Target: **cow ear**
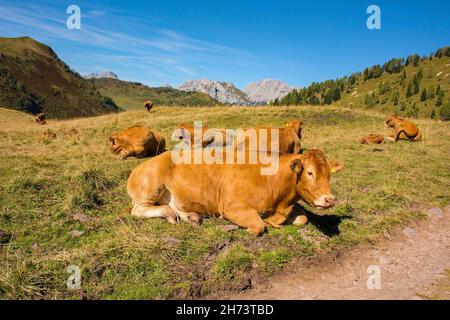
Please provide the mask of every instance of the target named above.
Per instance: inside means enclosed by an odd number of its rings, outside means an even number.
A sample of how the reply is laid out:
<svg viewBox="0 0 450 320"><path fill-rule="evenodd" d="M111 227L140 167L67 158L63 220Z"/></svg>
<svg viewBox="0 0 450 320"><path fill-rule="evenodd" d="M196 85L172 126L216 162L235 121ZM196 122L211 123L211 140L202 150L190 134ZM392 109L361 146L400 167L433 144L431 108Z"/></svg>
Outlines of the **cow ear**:
<svg viewBox="0 0 450 320"><path fill-rule="evenodd" d="M300 159L295 159L297 160L293 160L290 165L291 170L296 173L299 174L302 172L303 167Z"/></svg>
<svg viewBox="0 0 450 320"><path fill-rule="evenodd" d="M331 160L327 161L330 168L330 172L333 173L335 173L344 169L344 165L340 162L335 160Z"/></svg>

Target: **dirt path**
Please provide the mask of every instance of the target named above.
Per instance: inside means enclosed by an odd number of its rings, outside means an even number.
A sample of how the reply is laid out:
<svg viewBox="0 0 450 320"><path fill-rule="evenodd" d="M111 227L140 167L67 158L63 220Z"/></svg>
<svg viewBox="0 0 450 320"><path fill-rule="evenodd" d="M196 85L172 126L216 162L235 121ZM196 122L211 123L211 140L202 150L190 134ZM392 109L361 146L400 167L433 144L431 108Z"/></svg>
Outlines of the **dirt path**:
<svg viewBox="0 0 450 320"><path fill-rule="evenodd" d="M446 270L450 270L450 205L443 210L434 208L427 211L428 219L420 224L408 226L396 235L369 247L359 248L340 257L330 264L325 263L319 266L301 269L297 273L289 272L270 278L270 284L258 287L246 292L225 297L227 299L420 299L424 297L437 297L450 299L450 282ZM373 287L377 285L377 270L380 274L380 289L368 289L367 284L369 279Z"/></svg>

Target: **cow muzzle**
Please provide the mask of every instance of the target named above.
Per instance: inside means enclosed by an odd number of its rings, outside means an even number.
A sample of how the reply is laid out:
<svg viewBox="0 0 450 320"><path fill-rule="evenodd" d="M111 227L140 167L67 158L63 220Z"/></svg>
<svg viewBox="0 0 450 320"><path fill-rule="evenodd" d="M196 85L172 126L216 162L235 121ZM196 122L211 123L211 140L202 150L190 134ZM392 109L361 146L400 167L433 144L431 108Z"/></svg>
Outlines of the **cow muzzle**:
<svg viewBox="0 0 450 320"><path fill-rule="evenodd" d="M321 209L328 209L334 207L336 203L337 199L332 195L323 195L320 197L315 201L314 202L314 206L315 206Z"/></svg>

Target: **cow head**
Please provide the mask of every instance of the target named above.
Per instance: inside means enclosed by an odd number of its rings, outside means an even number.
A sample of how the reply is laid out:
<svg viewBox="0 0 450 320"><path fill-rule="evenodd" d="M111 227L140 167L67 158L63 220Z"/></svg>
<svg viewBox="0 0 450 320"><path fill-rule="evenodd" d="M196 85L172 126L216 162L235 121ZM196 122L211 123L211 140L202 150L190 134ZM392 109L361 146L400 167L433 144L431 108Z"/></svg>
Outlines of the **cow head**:
<svg viewBox="0 0 450 320"><path fill-rule="evenodd" d="M299 139L301 139L302 135L301 134L302 129L303 121L299 120L294 120L286 122L285 123L285 127L293 127L296 132Z"/></svg>
<svg viewBox="0 0 450 320"><path fill-rule="evenodd" d="M340 163L336 161L327 161L324 156L321 150L316 149L314 150L309 150L298 159L291 162L291 168L298 176L296 187L296 191L300 195L301 199L309 205L323 209L327 209L332 207L335 205L336 199L330 190L329 181L330 183L330 174L341 170L345 167Z"/></svg>
<svg viewBox="0 0 450 320"><path fill-rule="evenodd" d="M119 145L117 142L117 134L112 134L109 138L109 139L111 142L112 143L111 148L111 152L116 153L118 153L118 150L120 146Z"/></svg>
<svg viewBox="0 0 450 320"><path fill-rule="evenodd" d="M394 115L392 116L391 116L386 120L385 125L387 127L391 127L391 128L395 127L398 122L402 120L404 120L395 115Z"/></svg>

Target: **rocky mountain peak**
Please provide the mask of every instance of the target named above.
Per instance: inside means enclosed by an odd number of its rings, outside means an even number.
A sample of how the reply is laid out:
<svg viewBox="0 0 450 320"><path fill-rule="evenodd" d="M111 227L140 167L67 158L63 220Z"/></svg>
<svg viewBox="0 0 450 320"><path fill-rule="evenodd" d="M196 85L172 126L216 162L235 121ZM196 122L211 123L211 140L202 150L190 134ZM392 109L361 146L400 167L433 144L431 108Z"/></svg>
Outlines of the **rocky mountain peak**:
<svg viewBox="0 0 450 320"><path fill-rule="evenodd" d="M247 96L250 101L257 104L265 104L276 99L284 96L290 92L293 88L282 81L270 79L266 79L258 81L248 84L243 91Z"/></svg>
<svg viewBox="0 0 450 320"><path fill-rule="evenodd" d="M94 78L95 79L106 78L119 79L117 75L113 72L111 71L105 70L98 73L91 73L86 75L85 77L86 79L90 79Z"/></svg>
<svg viewBox="0 0 450 320"><path fill-rule="evenodd" d="M222 103L238 105L246 105L251 104L245 93L235 87L233 83L215 81L203 78L199 80L189 80L183 83L179 88L180 90L187 91L192 91L205 93Z"/></svg>

